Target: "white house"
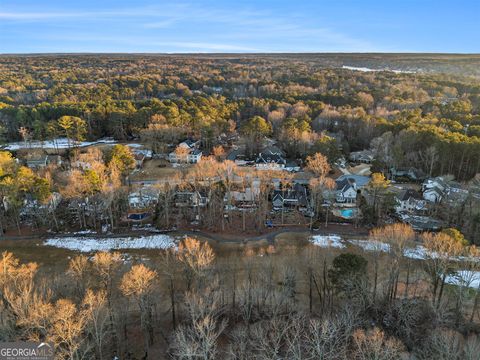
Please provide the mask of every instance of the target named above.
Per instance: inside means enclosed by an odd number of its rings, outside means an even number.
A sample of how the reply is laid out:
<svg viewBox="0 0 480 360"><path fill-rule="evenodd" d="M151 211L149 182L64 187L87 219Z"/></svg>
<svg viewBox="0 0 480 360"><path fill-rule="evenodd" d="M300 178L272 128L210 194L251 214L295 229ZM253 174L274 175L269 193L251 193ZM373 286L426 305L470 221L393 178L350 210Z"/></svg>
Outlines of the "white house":
<svg viewBox="0 0 480 360"><path fill-rule="evenodd" d="M202 156L202 151L201 151L197 149L193 149L195 150L191 150L189 154L187 155L187 159L188 163L197 163L201 160Z"/></svg>
<svg viewBox="0 0 480 360"><path fill-rule="evenodd" d="M159 195L159 190L152 186L144 186L129 194L128 199L128 204L131 209L143 209L152 207L156 205L158 201Z"/></svg>
<svg viewBox="0 0 480 360"><path fill-rule="evenodd" d="M395 197L396 204L395 208L397 212L413 212L421 210L425 208L425 202L419 193L411 189L406 189L401 192Z"/></svg>
<svg viewBox="0 0 480 360"><path fill-rule="evenodd" d="M441 201L445 194L449 190L449 186L443 177L437 177L435 178L431 178L426 180L422 185L423 194L423 198L427 201L437 203Z"/></svg>
<svg viewBox="0 0 480 360"><path fill-rule="evenodd" d="M350 174L348 175L343 175L336 179L336 202L344 204L355 204L356 202L357 193L363 188L370 182L370 177Z"/></svg>
<svg viewBox="0 0 480 360"><path fill-rule="evenodd" d="M185 149L185 156L179 157L176 151L169 153L169 161L172 163L184 162L191 163L197 163L201 160L203 152L197 148L201 142L190 139L187 139L179 144L178 147Z"/></svg>
<svg viewBox="0 0 480 360"><path fill-rule="evenodd" d="M440 188L435 186L435 187L430 188L426 189L423 193L423 198L428 201L430 202L437 203L441 201L443 197L444 193Z"/></svg>
<svg viewBox="0 0 480 360"><path fill-rule="evenodd" d="M349 178L345 178L340 181L337 181L336 202L339 203L345 203L349 204L356 203L357 191L357 186L354 180Z"/></svg>

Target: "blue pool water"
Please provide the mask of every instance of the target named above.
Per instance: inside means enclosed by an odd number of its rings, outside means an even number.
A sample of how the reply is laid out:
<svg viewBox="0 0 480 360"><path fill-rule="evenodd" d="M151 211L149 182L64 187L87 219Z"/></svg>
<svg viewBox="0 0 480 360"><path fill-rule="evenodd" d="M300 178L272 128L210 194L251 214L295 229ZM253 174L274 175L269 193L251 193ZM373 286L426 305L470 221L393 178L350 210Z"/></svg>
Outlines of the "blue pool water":
<svg viewBox="0 0 480 360"><path fill-rule="evenodd" d="M340 210L341 215L346 218L352 218L354 215L354 213L352 209L344 209Z"/></svg>

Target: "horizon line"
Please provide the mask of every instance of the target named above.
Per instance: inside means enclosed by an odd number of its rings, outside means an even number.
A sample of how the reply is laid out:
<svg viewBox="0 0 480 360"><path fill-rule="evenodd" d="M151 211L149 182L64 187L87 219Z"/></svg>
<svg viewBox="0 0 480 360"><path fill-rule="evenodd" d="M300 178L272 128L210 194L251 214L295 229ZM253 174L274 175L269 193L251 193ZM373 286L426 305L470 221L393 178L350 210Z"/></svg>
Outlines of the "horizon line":
<svg viewBox="0 0 480 360"><path fill-rule="evenodd" d="M377 51L355 52L347 51L325 52L320 51L316 52L305 51L291 52L285 51L287 52L95 52L83 51L81 52L38 52L0 53L0 56L42 56L65 55L328 55L332 54L371 55L464 55L472 55L476 56L480 55L480 52L476 53L464 52L413 52L409 51L401 52L385 52Z"/></svg>

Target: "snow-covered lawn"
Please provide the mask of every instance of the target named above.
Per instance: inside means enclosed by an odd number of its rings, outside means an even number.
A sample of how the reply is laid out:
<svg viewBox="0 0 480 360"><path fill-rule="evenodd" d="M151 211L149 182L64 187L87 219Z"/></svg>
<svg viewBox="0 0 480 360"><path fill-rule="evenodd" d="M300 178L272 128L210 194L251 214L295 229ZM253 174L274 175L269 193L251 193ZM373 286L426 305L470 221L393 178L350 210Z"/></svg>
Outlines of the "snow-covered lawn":
<svg viewBox="0 0 480 360"><path fill-rule="evenodd" d="M328 247L339 248L343 248L347 247L343 243L340 236L336 235L315 235L311 237L311 242L315 245L326 248Z"/></svg>
<svg viewBox="0 0 480 360"><path fill-rule="evenodd" d="M352 244L353 245L360 247L364 250L367 251L374 251L389 252L390 248L389 244L384 243L375 241L363 240L349 240L348 242Z"/></svg>
<svg viewBox="0 0 480 360"><path fill-rule="evenodd" d="M4 148L6 150L17 150L25 148L33 148L56 149L66 149L70 146L71 147L76 146L81 147L85 147L97 144L114 144L115 140L108 138L104 139L100 139L96 141L90 142L85 141L81 142L75 142L66 138L59 138L54 140L44 141L18 142L12 143L7 144Z"/></svg>
<svg viewBox="0 0 480 360"><path fill-rule="evenodd" d="M336 235L313 235L310 239L313 244L325 248L329 247L342 249L346 248L345 242L349 244L359 247L366 251L389 252L390 250L390 245L385 243L367 240L347 240L344 242L340 236ZM459 270L446 277L446 283L454 285L463 286L478 289L480 286L480 271ZM405 257L418 260L425 260L428 258L434 258L441 255L434 253L428 254L426 249L423 245L418 245L413 248L409 248L405 249L404 254ZM480 259L477 259L465 257L453 257L449 260L458 261L463 260L480 261Z"/></svg>
<svg viewBox="0 0 480 360"><path fill-rule="evenodd" d="M103 251L121 249L164 249L171 248L176 246L174 237L162 234L156 234L147 236L137 237L100 238L75 236L53 238L47 239L44 243L44 245L84 252Z"/></svg>
<svg viewBox="0 0 480 360"><path fill-rule="evenodd" d="M328 247L345 248L347 243L361 248L366 251L373 251L384 252L386 253L390 251L390 244L368 240L352 240L352 239L343 241L339 235L315 235L311 237L311 242L315 245L326 248ZM441 256L434 252L428 253L425 247L421 245L417 245L414 247L404 249L404 256L411 259L420 260L425 260L429 258L436 258ZM451 257L450 260L455 261L480 261L480 259L476 259L463 256L459 256L455 257Z"/></svg>

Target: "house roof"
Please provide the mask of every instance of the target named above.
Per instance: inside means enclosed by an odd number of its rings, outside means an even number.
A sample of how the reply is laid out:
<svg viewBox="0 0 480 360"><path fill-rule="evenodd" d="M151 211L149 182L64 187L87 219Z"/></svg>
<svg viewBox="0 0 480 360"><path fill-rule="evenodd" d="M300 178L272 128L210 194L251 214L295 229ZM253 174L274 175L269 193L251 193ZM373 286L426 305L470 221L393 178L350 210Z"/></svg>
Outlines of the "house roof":
<svg viewBox="0 0 480 360"><path fill-rule="evenodd" d="M190 147L192 147L198 143L198 141L194 140L190 138L183 141L183 143L184 143Z"/></svg>
<svg viewBox="0 0 480 360"><path fill-rule="evenodd" d="M355 160L359 160L363 159L368 160L370 161L374 159L374 154L372 150L361 150L363 151L352 152L350 153L349 158Z"/></svg>
<svg viewBox="0 0 480 360"><path fill-rule="evenodd" d="M43 155L41 156L33 157L29 159L26 160L27 165L33 165L46 164L46 163L48 159L48 155Z"/></svg>
<svg viewBox="0 0 480 360"><path fill-rule="evenodd" d="M350 179L350 183L355 183L357 188L359 188L363 187L369 183L370 181L370 177L358 175L348 174L350 175L343 175L336 179L337 185L337 190L338 188L338 183L341 182L346 179Z"/></svg>
<svg viewBox="0 0 480 360"><path fill-rule="evenodd" d="M263 150L262 153L267 154L276 154L281 156L285 158L286 154L283 150L278 147L274 145L270 145Z"/></svg>
<svg viewBox="0 0 480 360"><path fill-rule="evenodd" d="M296 183L293 187L285 190L286 191L278 190L274 190L272 201L276 201L295 202L301 205L308 205L308 198L307 191L306 187L300 184Z"/></svg>
<svg viewBox="0 0 480 360"><path fill-rule="evenodd" d="M259 163L269 163L282 164L286 164L286 161L281 155L269 153L260 153L257 158L256 161L257 165Z"/></svg>
<svg viewBox="0 0 480 360"><path fill-rule="evenodd" d="M339 181L339 180L336 181L337 187L337 191L344 192L351 188L355 189L355 181L351 181L353 180L349 178L345 178Z"/></svg>
<svg viewBox="0 0 480 360"><path fill-rule="evenodd" d="M434 192L437 193L439 195L443 195L444 192L437 186L432 186L434 187L428 188L423 192L426 193Z"/></svg>
<svg viewBox="0 0 480 360"><path fill-rule="evenodd" d="M239 155L243 155L243 151L239 149L235 149L237 150L233 150L227 155L226 160L228 160L235 161Z"/></svg>
<svg viewBox="0 0 480 360"><path fill-rule="evenodd" d="M411 198L415 199L416 200L421 200L422 198L420 194L416 191L412 189L404 189L404 190L400 192L397 196L397 199L401 201L407 201Z"/></svg>

